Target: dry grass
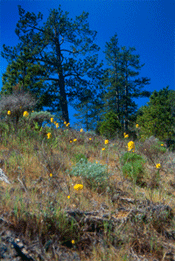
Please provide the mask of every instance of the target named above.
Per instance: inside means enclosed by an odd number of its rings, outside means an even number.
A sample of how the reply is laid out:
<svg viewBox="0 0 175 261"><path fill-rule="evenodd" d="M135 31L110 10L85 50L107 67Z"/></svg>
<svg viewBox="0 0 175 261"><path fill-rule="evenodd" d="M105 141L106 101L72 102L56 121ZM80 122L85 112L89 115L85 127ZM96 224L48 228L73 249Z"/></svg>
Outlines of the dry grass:
<svg viewBox="0 0 175 261"><path fill-rule="evenodd" d="M0 157L3 161L3 169L11 183L10 185L0 180L0 215L7 229L13 231L30 245L39 239L41 252L44 260L60 260L58 246L64 248L65 253L69 251L77 252L82 260L134 260L134 256L143 256L149 260L156 258L160 260L165 260L167 250L175 253L173 245L175 241L174 221L175 205L175 191L174 169L175 155L167 150L163 152L150 147L153 143L148 141L143 144L136 140L136 148L135 152L143 156L146 161L144 166L145 170L142 184L135 184L130 180L122 175L121 157L127 150L126 146L129 140L111 140L108 145L104 145L105 138L97 136L89 140L90 135L72 130L66 131L53 129L52 139L29 137L14 139L15 134L11 133L7 140L1 139L0 150ZM71 170L75 164L75 155L82 153L90 163L97 161L100 165L108 165L108 172L112 174L109 179L108 186L101 192L88 188L82 177L70 176L66 171ZM171 212L166 217L157 212L157 217L148 212L150 208L161 204L170 206ZM159 179L157 179L157 170L154 165L160 162L162 166ZM73 185L82 183L84 187L82 191L74 191ZM33 251L33 260L39 260L37 252ZM52 240L47 249L48 240ZM137 212L143 206L142 212ZM107 149L102 151L103 146ZM75 239L75 244L71 243Z"/></svg>

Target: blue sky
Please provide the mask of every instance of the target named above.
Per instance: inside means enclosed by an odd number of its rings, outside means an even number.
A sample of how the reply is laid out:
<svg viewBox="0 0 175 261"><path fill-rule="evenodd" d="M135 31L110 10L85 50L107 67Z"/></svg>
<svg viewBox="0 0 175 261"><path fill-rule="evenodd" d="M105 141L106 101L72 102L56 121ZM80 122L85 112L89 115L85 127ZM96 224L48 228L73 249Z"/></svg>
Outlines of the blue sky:
<svg viewBox="0 0 175 261"><path fill-rule="evenodd" d="M19 20L18 9L18 4L26 11L33 12L38 15L39 10L43 15L43 21L45 22L49 14L49 10L58 8L60 3L63 11L68 11L70 16L74 19L76 15L80 15L84 11L89 13L89 20L90 29L97 31L96 43L100 46L99 60L105 60L104 49L105 45L116 32L118 34L119 46L133 47L137 48L135 54L140 54L140 62L145 64L140 73L140 77L147 77L151 79L151 84L145 87L149 91L159 90L169 85L170 89L175 90L175 0L59 0L17 0L2 0L0 4L0 51L2 51L2 45L15 46L18 42L18 38L15 33L16 24ZM0 57L0 79L5 71L8 64L4 58ZM69 107L70 121L70 125L77 121L73 116L76 111ZM148 98L143 98L136 101L139 107L146 104ZM0 82L0 90L2 86L2 79Z"/></svg>

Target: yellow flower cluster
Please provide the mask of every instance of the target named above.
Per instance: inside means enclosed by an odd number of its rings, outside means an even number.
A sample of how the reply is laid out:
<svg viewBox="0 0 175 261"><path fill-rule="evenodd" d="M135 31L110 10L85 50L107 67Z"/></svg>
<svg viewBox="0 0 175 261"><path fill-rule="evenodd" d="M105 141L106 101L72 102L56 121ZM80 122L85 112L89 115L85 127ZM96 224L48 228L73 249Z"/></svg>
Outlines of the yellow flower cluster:
<svg viewBox="0 0 175 261"><path fill-rule="evenodd" d="M124 138L128 138L130 136L124 132Z"/></svg>
<svg viewBox="0 0 175 261"><path fill-rule="evenodd" d="M83 189L83 185L81 184L76 184L74 187L74 189L78 191L78 190L82 190Z"/></svg>
<svg viewBox="0 0 175 261"><path fill-rule="evenodd" d="M83 132L83 128L82 129L81 127L80 132Z"/></svg>
<svg viewBox="0 0 175 261"><path fill-rule="evenodd" d="M6 114L11 115L11 111L10 110L6 112L8 113Z"/></svg>
<svg viewBox="0 0 175 261"><path fill-rule="evenodd" d="M139 124L136 124L136 128L140 127L139 126Z"/></svg>
<svg viewBox="0 0 175 261"><path fill-rule="evenodd" d="M156 168L159 169L161 168L161 164L159 162L157 165L156 163Z"/></svg>
<svg viewBox="0 0 175 261"><path fill-rule="evenodd" d="M24 111L23 114L24 117L28 117L29 115L30 114L26 111Z"/></svg>
<svg viewBox="0 0 175 261"><path fill-rule="evenodd" d="M54 118L50 118L51 123L55 122L54 121Z"/></svg>
<svg viewBox="0 0 175 261"><path fill-rule="evenodd" d="M133 151L134 153L135 147L135 143L133 141L129 141L131 142L128 142L128 151Z"/></svg>

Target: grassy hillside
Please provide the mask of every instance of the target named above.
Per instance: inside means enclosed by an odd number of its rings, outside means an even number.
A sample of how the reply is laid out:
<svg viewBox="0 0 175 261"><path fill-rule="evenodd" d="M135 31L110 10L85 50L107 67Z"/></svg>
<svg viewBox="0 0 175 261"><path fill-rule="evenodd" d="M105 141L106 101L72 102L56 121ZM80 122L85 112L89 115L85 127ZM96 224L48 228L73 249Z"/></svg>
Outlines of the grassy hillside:
<svg viewBox="0 0 175 261"><path fill-rule="evenodd" d="M92 132L77 131L65 126L64 128L46 127L39 131L24 126L17 131L1 129L0 144L0 166L10 183L0 180L0 251L2 260L10 260L10 256L15 260L56 260L116 260L175 260L175 181L174 177L175 171L175 154L169 151L162 142L152 137L143 142L136 140L133 145L127 144L132 140L125 133L125 137L108 140L104 137L96 135ZM24 246L17 252L18 246Z"/></svg>

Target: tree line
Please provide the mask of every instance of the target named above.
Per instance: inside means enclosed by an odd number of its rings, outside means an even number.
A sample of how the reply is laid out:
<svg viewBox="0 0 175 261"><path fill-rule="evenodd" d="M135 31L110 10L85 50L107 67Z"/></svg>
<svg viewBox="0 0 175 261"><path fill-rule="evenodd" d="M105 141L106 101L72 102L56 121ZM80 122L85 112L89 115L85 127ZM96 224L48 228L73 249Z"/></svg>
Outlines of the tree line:
<svg viewBox="0 0 175 261"><path fill-rule="evenodd" d="M133 98L146 97L150 97L151 93L142 89L150 83L150 79L146 77L139 77L140 71L144 64L140 64L140 56L135 53L135 48L123 46L119 46L117 34L111 37L110 41L106 43L104 52L107 65L105 68L103 61L99 61L98 55L100 48L95 42L97 32L90 30L88 20L88 13L84 12L79 16L76 16L74 20L69 17L69 13L62 10L60 5L58 9L52 9L46 22L39 26L43 19L43 15L39 12L37 15L33 13L27 12L19 5L18 7L20 20L17 23L15 32L19 39L19 43L16 47L11 47L3 45L2 57L8 61L8 65L6 71L2 76L3 86L0 95L8 95L13 92L13 87L19 84L22 90L30 92L38 101L36 109L41 110L45 107L49 107L49 111L61 115L62 120L69 123L69 118L68 103L79 112L75 116L85 125L87 130L93 129L96 124L102 122L105 114L111 112L115 113L119 124L123 131L127 131L131 121L133 120L133 115L139 114L140 120L145 111L145 107L138 113L136 104Z"/></svg>

